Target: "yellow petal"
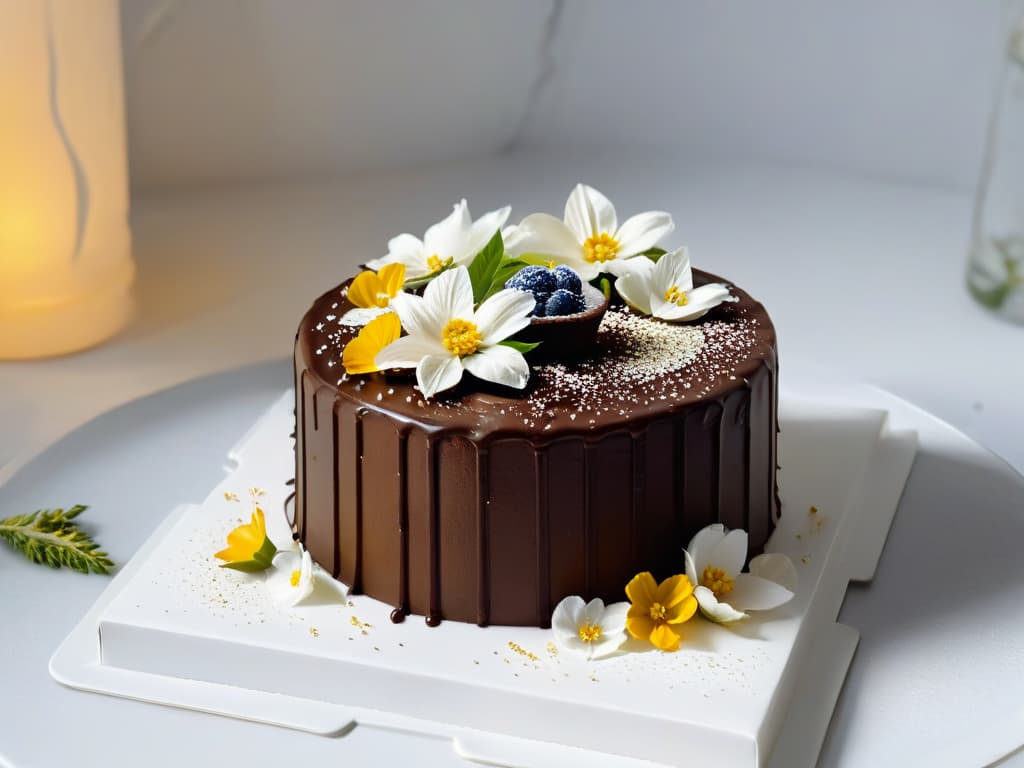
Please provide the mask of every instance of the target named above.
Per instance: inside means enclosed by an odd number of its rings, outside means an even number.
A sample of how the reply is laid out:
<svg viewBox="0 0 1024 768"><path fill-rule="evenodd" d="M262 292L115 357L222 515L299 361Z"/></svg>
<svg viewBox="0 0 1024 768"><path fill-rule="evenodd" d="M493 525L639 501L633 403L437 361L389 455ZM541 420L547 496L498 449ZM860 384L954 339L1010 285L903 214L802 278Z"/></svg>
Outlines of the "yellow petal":
<svg viewBox="0 0 1024 768"><path fill-rule="evenodd" d="M227 535L228 548L215 553L216 558L232 562L249 560L262 547L266 537L265 518L262 509L257 506L254 511L248 524L239 525Z"/></svg>
<svg viewBox="0 0 1024 768"><path fill-rule="evenodd" d="M650 642L656 647L664 651L677 651L680 643L680 637L671 627L666 624L659 624L650 634Z"/></svg>
<svg viewBox="0 0 1024 768"><path fill-rule="evenodd" d="M260 539L265 538L266 534L265 518L263 510L258 506L256 506L252 515L250 525L258 532Z"/></svg>
<svg viewBox="0 0 1024 768"><path fill-rule="evenodd" d="M666 621L671 624L680 624L689 620L695 613L698 607L698 601L691 594L675 607L669 611Z"/></svg>
<svg viewBox="0 0 1024 768"><path fill-rule="evenodd" d="M643 606L645 610L657 599L658 587L651 573L647 572L643 572L636 575L627 585L625 589L627 597L633 605Z"/></svg>
<svg viewBox="0 0 1024 768"><path fill-rule="evenodd" d="M383 286L383 290L390 298L394 298L401 289L405 280L406 266L401 263L393 263L383 267L377 274Z"/></svg>
<svg viewBox="0 0 1024 768"><path fill-rule="evenodd" d="M378 294L384 292L384 285L376 273L369 271L363 271L350 284L347 296L349 301L358 308L373 308L378 307Z"/></svg>
<svg viewBox="0 0 1024 768"><path fill-rule="evenodd" d="M626 627L630 635L641 640L647 640L657 625L645 613L638 613L632 616L632 610L626 621Z"/></svg>
<svg viewBox="0 0 1024 768"><path fill-rule="evenodd" d="M397 314L389 312L374 319L361 330L356 338L350 341L344 349L342 362L347 373L352 374L370 373L379 370L375 362L376 356L383 348L397 339L401 332L401 324Z"/></svg>
<svg viewBox="0 0 1024 768"><path fill-rule="evenodd" d="M656 600L669 609L673 608L685 599L692 594L694 588L688 577L684 573L667 578L658 586Z"/></svg>

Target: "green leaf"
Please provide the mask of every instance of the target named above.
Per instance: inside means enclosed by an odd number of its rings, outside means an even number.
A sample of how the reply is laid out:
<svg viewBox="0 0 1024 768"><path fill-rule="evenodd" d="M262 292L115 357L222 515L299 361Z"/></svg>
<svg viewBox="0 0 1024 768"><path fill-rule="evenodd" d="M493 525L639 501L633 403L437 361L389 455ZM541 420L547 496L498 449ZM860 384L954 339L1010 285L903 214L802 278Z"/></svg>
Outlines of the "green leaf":
<svg viewBox="0 0 1024 768"><path fill-rule="evenodd" d="M491 279L491 283L480 300L481 302L486 300L496 293L503 289L506 281L523 268L530 265L519 259L508 258L503 260L498 267Z"/></svg>
<svg viewBox="0 0 1024 768"><path fill-rule="evenodd" d="M517 257L527 265L533 265L550 266L554 261L550 255L539 253L524 253Z"/></svg>
<svg viewBox="0 0 1024 768"><path fill-rule="evenodd" d="M47 565L53 568L67 567L82 573L107 574L114 564L92 539L71 521L88 508L82 505L77 505L69 509L41 510L25 515L17 515L0 521L0 537L32 562Z"/></svg>
<svg viewBox="0 0 1024 768"><path fill-rule="evenodd" d="M475 257L468 267L468 271L473 290L474 302L478 304L483 301L486 293L491 286L494 276L502 261L504 254L504 244L499 230Z"/></svg>
<svg viewBox="0 0 1024 768"><path fill-rule="evenodd" d="M540 345L541 342L530 343L511 340L506 340L498 343L500 345L507 346L525 355Z"/></svg>
<svg viewBox="0 0 1024 768"><path fill-rule="evenodd" d="M638 255L645 256L655 263L668 251L658 247L652 247Z"/></svg>

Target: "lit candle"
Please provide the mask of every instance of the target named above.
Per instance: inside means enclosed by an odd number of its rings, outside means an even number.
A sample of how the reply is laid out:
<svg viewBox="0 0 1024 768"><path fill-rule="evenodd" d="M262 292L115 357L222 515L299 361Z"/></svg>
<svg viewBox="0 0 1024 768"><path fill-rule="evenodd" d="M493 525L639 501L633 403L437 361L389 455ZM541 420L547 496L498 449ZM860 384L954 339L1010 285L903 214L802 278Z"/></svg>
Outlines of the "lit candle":
<svg viewBox="0 0 1024 768"><path fill-rule="evenodd" d="M128 192L118 0L0 0L0 239L0 358L27 358L67 353L96 344L120 330L131 315L131 286L134 275L128 221Z"/></svg>

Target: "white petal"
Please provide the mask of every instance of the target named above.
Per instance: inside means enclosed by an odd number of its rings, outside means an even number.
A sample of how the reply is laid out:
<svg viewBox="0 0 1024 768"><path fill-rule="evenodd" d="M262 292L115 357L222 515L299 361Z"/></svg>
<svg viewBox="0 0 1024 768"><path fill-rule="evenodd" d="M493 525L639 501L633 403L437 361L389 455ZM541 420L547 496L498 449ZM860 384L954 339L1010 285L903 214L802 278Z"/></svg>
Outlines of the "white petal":
<svg viewBox="0 0 1024 768"><path fill-rule="evenodd" d="M626 303L638 311L647 315L651 315L651 292L650 271L632 270L620 276L615 282L616 290Z"/></svg>
<svg viewBox="0 0 1024 768"><path fill-rule="evenodd" d="M707 556L706 564L723 570L729 575L734 577L742 571L746 559L748 542L748 537L746 531L739 529L733 529L719 541Z"/></svg>
<svg viewBox="0 0 1024 768"><path fill-rule="evenodd" d="M609 655L618 649L626 639L626 633L624 628L615 632L603 632L601 638L597 641L590 644L590 658L599 658Z"/></svg>
<svg viewBox="0 0 1024 768"><path fill-rule="evenodd" d="M661 256L656 265L654 279L655 287L663 292L673 287L683 291L689 291L693 288L692 270L687 248L684 246Z"/></svg>
<svg viewBox="0 0 1024 768"><path fill-rule="evenodd" d="M631 256L645 251L654 246L664 237L673 231L674 225L672 218L668 213L655 211L638 214L628 219L622 226L615 235L620 245L619 258Z"/></svg>
<svg viewBox="0 0 1024 768"><path fill-rule="evenodd" d="M709 563L708 558L720 542L724 539L726 534L724 526L718 522L707 526L699 531L691 540L686 548L686 552L692 557L695 567L695 573L702 573L704 569ZM699 583L694 578L693 583Z"/></svg>
<svg viewBox="0 0 1024 768"><path fill-rule="evenodd" d="M275 556L272 569L267 573L266 584L272 600L280 608L293 607L309 596L313 590L314 582L312 576L313 564L308 552L304 550L284 550ZM300 576L296 586L291 583L292 574L299 570Z"/></svg>
<svg viewBox="0 0 1024 768"><path fill-rule="evenodd" d="M585 606L584 600L579 596L574 595L563 598L556 606L552 614L551 627L560 646L563 638L578 637L579 623L579 617Z"/></svg>
<svg viewBox="0 0 1024 768"><path fill-rule="evenodd" d="M601 622L602 632L608 634L617 634L625 631L627 614L630 607L629 602L619 602L605 606Z"/></svg>
<svg viewBox="0 0 1024 768"><path fill-rule="evenodd" d="M424 291L423 299L430 306L431 314L441 322L438 335L448 321L459 318L467 320L473 318L473 299L472 286L467 269L461 266L444 272L428 284Z"/></svg>
<svg viewBox="0 0 1024 768"><path fill-rule="evenodd" d="M696 585L700 583L700 580L695 562L689 551L684 549L685 574L692 584Z"/></svg>
<svg viewBox="0 0 1024 768"><path fill-rule="evenodd" d="M564 218L565 223L581 243L591 236L603 233L614 235L617 228L617 222L615 208L607 198L597 190L587 185L578 184L570 194L565 207Z"/></svg>
<svg viewBox="0 0 1024 768"><path fill-rule="evenodd" d="M698 602L702 615L718 623L727 623L746 618L747 614L736 610L728 603L718 601L711 590L702 586L697 586L694 591L694 595Z"/></svg>
<svg viewBox="0 0 1024 768"><path fill-rule="evenodd" d="M619 257L604 263L600 265L604 271L617 276L623 275L636 270L636 266L643 262L647 262L654 266L653 262L645 256L636 255L627 257Z"/></svg>
<svg viewBox="0 0 1024 768"><path fill-rule="evenodd" d="M749 571L751 575L766 579L780 585L791 592L795 592L798 584L798 576L793 562L787 555L776 553L765 553L752 559L749 565Z"/></svg>
<svg viewBox="0 0 1024 768"><path fill-rule="evenodd" d="M323 588L326 591L333 594L338 600L343 601L348 597L348 589L346 585L331 576L328 572L321 568L318 564L313 563L313 580L315 584L315 589Z"/></svg>
<svg viewBox="0 0 1024 768"><path fill-rule="evenodd" d="M605 609L604 601L600 598L594 598L585 605L582 614L582 623L591 624L602 626L603 617Z"/></svg>
<svg viewBox="0 0 1024 768"><path fill-rule="evenodd" d="M431 356L451 356L448 351L437 337L428 337L417 335L411 335L399 338L379 351L374 361L378 368L385 370L392 368L416 368L424 358Z"/></svg>
<svg viewBox="0 0 1024 768"><path fill-rule="evenodd" d="M411 272L426 272L426 256L423 252L423 242L413 235L404 232L388 241L388 253L383 257L367 261L367 267L374 270L378 270L390 263L404 263L407 267L407 280Z"/></svg>
<svg viewBox="0 0 1024 768"><path fill-rule="evenodd" d="M463 369L462 363L459 357L452 355L446 350L444 355L432 355L422 359L416 369L417 382L424 397L429 398L438 392L446 390L458 384L462 377Z"/></svg>
<svg viewBox="0 0 1024 768"><path fill-rule="evenodd" d="M480 252L507 221L511 208L507 207L486 213L473 223L460 248L460 252L455 254L455 263L468 263Z"/></svg>
<svg viewBox="0 0 1024 768"><path fill-rule="evenodd" d="M593 651L592 644L585 643L577 636L572 637L567 637L558 644L560 649L575 655L590 659Z"/></svg>
<svg viewBox="0 0 1024 768"><path fill-rule="evenodd" d="M747 610L769 610L784 604L793 598L793 593L784 587L772 581L749 574L743 573L735 577L733 590L729 594L730 603L738 609Z"/></svg>
<svg viewBox="0 0 1024 768"><path fill-rule="evenodd" d="M478 378L495 383L518 389L524 388L529 379L529 366L521 353L507 346L497 345L489 347L484 347L475 354L462 358L462 363L468 371Z"/></svg>
<svg viewBox="0 0 1024 768"><path fill-rule="evenodd" d="M433 225L426 231L423 241L423 251L425 259L435 254L443 260L455 255L460 245L466 238L470 230L472 222L468 207L465 198L458 203L454 205L452 213L442 221Z"/></svg>
<svg viewBox="0 0 1024 768"><path fill-rule="evenodd" d="M506 243L506 252L510 255L518 256L524 253L535 253L549 255L556 259L575 259L583 262L582 243L563 222L546 213L536 213L525 217L515 229L515 233L511 243Z"/></svg>
<svg viewBox="0 0 1024 768"><path fill-rule="evenodd" d="M684 306L679 306L670 302L663 302L662 306L654 306L654 315L670 322L679 322L696 319L703 316L709 311L723 302L734 300L726 286L716 283L701 286L692 290L688 295L688 301Z"/></svg>
<svg viewBox="0 0 1024 768"><path fill-rule="evenodd" d="M529 315L536 303L533 295L524 291L509 289L503 289L486 300L477 311L473 319L482 337L483 345L490 346L504 340L530 324L531 320Z"/></svg>
<svg viewBox="0 0 1024 768"><path fill-rule="evenodd" d="M443 328L450 318L443 316L436 305L428 302L425 298L414 294L403 292L392 299L389 305L398 315L403 329L411 335L440 339Z"/></svg>
<svg viewBox="0 0 1024 768"><path fill-rule="evenodd" d="M425 257L423 253L424 245L420 239L411 234L403 233L389 240L388 245L388 256L395 260L402 261L413 260L418 258L422 261Z"/></svg>

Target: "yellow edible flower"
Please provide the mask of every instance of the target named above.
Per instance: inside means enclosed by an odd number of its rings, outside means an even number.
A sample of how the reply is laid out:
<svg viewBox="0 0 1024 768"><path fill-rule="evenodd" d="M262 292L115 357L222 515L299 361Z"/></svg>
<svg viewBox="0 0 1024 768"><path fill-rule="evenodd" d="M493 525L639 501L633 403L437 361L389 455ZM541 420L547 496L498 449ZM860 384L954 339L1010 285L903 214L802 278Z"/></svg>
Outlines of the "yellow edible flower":
<svg viewBox="0 0 1024 768"><path fill-rule="evenodd" d="M361 329L358 335L347 344L343 353L342 361L347 374L364 374L380 370L374 359L382 349L398 339L401 333L401 323L397 314L389 312L374 319Z"/></svg>
<svg viewBox="0 0 1024 768"><path fill-rule="evenodd" d="M378 272L366 271L359 274L351 283L348 290L347 298L354 306L362 308L386 308L392 299L401 291L405 278L406 268L404 264L394 263L382 267Z"/></svg>
<svg viewBox="0 0 1024 768"><path fill-rule="evenodd" d="M625 588L631 605L627 614L626 627L629 633L637 639L650 641L654 646L664 651L677 651L680 643L680 637L676 628L691 618L697 610L698 604L693 594L694 586L686 575L676 575L668 578L658 584L650 572L643 572L636 575Z"/></svg>
<svg viewBox="0 0 1024 768"><path fill-rule="evenodd" d="M252 515L250 523L240 525L230 532L227 537L228 548L215 553L215 558L227 561L220 566L246 572L256 572L269 568L278 549L266 535L265 519L263 510L257 506Z"/></svg>

